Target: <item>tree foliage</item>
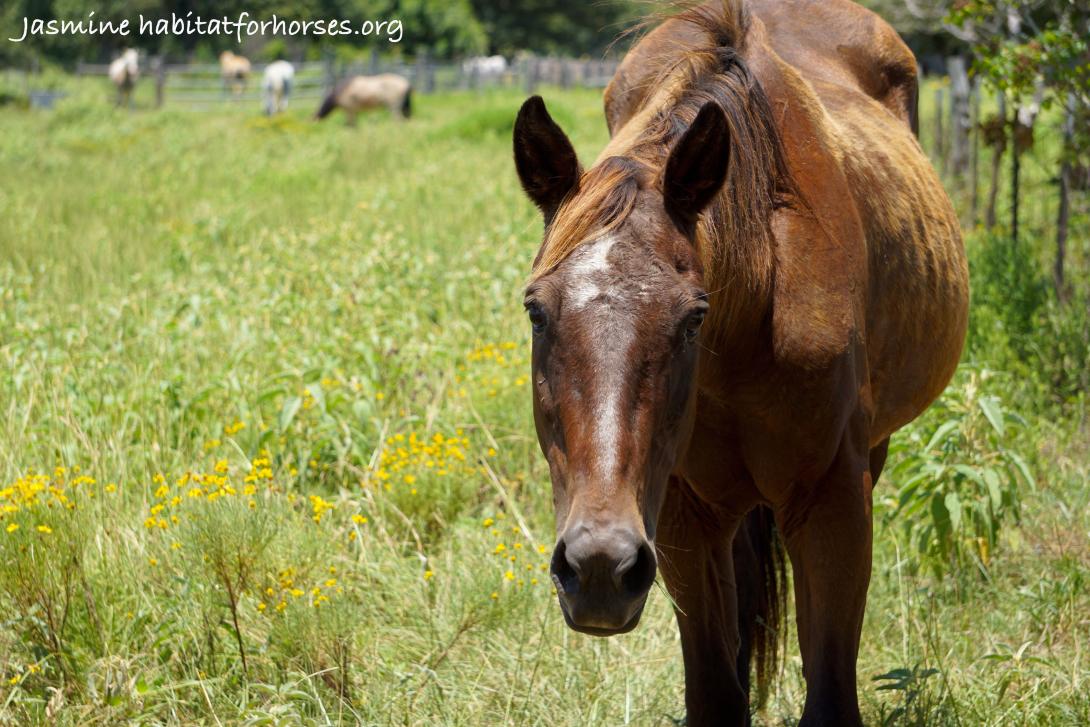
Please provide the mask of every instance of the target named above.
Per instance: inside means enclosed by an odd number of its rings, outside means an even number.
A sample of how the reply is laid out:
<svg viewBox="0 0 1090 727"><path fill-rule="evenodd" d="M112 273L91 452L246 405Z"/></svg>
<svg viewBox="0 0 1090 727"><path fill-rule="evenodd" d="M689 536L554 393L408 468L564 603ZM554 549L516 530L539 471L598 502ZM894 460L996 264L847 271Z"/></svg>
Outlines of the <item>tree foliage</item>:
<svg viewBox="0 0 1090 727"><path fill-rule="evenodd" d="M1045 3L1038 0L968 0L954 5L947 14L948 23L963 32L963 37L971 43L976 60L974 66L978 74L996 89L1006 92L1018 99L1030 96L1043 87L1045 94L1044 103L1066 103L1071 96L1076 104L1083 106L1090 104L1090 0L1061 0Z"/></svg>

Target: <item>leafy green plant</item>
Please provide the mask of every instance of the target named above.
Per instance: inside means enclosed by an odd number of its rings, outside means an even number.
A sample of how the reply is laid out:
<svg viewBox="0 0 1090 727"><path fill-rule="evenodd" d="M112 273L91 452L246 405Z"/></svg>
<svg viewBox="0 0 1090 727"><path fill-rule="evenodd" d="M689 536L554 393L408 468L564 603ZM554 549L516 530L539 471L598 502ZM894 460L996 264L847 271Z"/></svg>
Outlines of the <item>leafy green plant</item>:
<svg viewBox="0 0 1090 727"><path fill-rule="evenodd" d="M885 517L905 530L922 564L930 568L936 576L959 572L967 565L975 565L984 575L998 543L1001 527L1020 520L1020 492L1022 487L1036 488L1036 482L1024 458L1011 447L1011 429L1025 425L1021 417L1003 408L1000 398L991 391L998 376L988 371L968 371L968 380L951 386L923 420L909 429L907 438L897 443L890 476L898 485L894 504Z"/></svg>
<svg viewBox="0 0 1090 727"><path fill-rule="evenodd" d="M876 690L898 692L901 698L899 704L887 713L883 713L881 725L887 726L900 724L925 724L927 717L932 711L935 699L931 691L929 679L940 673L936 668L922 668L917 665L910 669L902 667L874 677L873 681L877 683Z"/></svg>

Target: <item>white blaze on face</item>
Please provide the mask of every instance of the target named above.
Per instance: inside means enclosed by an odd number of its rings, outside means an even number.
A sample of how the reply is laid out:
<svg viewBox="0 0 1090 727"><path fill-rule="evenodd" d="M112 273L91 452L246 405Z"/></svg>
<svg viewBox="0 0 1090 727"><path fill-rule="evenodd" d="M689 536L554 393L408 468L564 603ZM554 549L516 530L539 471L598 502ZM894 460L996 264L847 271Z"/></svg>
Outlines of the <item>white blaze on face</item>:
<svg viewBox="0 0 1090 727"><path fill-rule="evenodd" d="M591 375L595 382L596 399L592 414L595 418L593 432L599 457L598 461L599 475L606 482L618 475L619 458L622 430L622 405L627 367L627 354L634 336L631 320L623 313L622 304L610 290L611 265L607 257L617 241L615 237L607 235L586 245L571 260L569 286L566 301L578 315L590 317L593 321L588 329L594 331L593 371Z"/></svg>
<svg viewBox="0 0 1090 727"><path fill-rule="evenodd" d="M581 309L600 295L602 291L600 287L601 279L607 276L610 270L608 255L617 240L612 236L606 235L593 242L586 245L578 252L572 262L571 271L571 288L569 292L571 304L574 309Z"/></svg>

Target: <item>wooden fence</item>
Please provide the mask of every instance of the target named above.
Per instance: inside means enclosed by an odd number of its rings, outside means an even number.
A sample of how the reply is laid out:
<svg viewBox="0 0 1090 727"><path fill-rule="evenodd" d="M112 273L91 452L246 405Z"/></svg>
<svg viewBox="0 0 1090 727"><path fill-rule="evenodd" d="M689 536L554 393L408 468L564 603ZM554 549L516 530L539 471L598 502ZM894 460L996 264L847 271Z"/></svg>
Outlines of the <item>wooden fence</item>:
<svg viewBox="0 0 1090 727"><path fill-rule="evenodd" d="M921 85L920 107L925 111L919 126L919 140L942 178L966 227L984 226L989 229L1004 221L1012 238L1019 238L1022 207L1029 201L1039 211L1042 204L1057 197L1060 210L1055 228L1066 230L1067 219L1076 194L1080 203L1086 199L1084 193L1090 190L1090 168L1061 159L1047 145L1039 152L1033 138L1040 135L1043 88L1032 97L1021 99L1017 108L1002 94L983 92L978 79L968 77L966 59L952 56L944 61L948 75L941 84ZM1075 117L1071 107L1064 110L1062 134L1071 135ZM1002 200L1009 213L1009 220L998 220ZM1028 180L1023 173L1023 165L1028 163L1036 169ZM1033 229L1032 234L1052 234L1047 229Z"/></svg>
<svg viewBox="0 0 1090 727"><path fill-rule="evenodd" d="M615 60L586 60L545 57L525 57L518 60L501 73L482 73L474 64L434 63L424 54L413 62L386 62L374 54L369 61L346 63L331 60L295 64L295 77L291 97L293 101L314 101L323 97L341 80L353 75L372 75L380 73L395 73L410 79L416 93L510 87L533 93L539 85L552 85L564 88L604 88L620 63ZM159 58L153 58L142 63L139 84L154 84L156 105L202 110L224 103L258 103L262 95L261 82L265 64L254 64L249 78L241 93L232 93L223 82L218 64L170 64ZM75 72L81 76L107 76L109 65L80 62Z"/></svg>

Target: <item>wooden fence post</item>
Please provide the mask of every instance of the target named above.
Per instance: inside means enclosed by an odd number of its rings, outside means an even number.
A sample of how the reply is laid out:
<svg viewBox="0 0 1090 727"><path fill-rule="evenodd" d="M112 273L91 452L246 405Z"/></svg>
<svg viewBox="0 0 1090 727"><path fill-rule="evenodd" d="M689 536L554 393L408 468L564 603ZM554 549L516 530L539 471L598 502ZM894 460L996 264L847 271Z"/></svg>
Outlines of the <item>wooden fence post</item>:
<svg viewBox="0 0 1090 727"><path fill-rule="evenodd" d="M429 78L428 66L429 66L427 49L418 51L415 63L414 79L413 80L417 91L421 93L431 93L433 90L433 79Z"/></svg>
<svg viewBox="0 0 1090 727"><path fill-rule="evenodd" d="M950 165L959 182L963 182L969 168L969 136L971 128L970 93L970 86L965 58L961 56L954 56L947 59L947 68L951 83L950 112Z"/></svg>
<svg viewBox="0 0 1090 727"><path fill-rule="evenodd" d="M335 87L337 82L333 56L331 55L327 55L324 60L324 74L325 90L327 93L331 92Z"/></svg>
<svg viewBox="0 0 1090 727"><path fill-rule="evenodd" d="M537 84L538 64L538 60L532 56L525 59L525 85L527 94L531 95L535 92Z"/></svg>
<svg viewBox="0 0 1090 727"><path fill-rule="evenodd" d="M1068 94L1065 105L1065 115L1063 127L1063 147L1059 182L1060 186L1060 197L1057 215L1056 254L1053 269L1054 286L1059 300L1064 303L1069 297L1065 279L1065 265L1070 213L1070 194L1072 170L1070 151L1074 145L1076 99L1074 94Z"/></svg>
<svg viewBox="0 0 1090 727"><path fill-rule="evenodd" d="M154 58L153 62L153 66L155 70L155 104L156 108L160 108L164 105L166 74L165 64L161 55Z"/></svg>
<svg viewBox="0 0 1090 727"><path fill-rule="evenodd" d="M978 221L979 207L979 173L980 151L980 126L981 122L980 113L980 86L978 81L974 79L970 93L971 98L970 111L970 173L971 183L970 220L971 226L975 227Z"/></svg>
<svg viewBox="0 0 1090 727"><path fill-rule="evenodd" d="M936 165L944 176L947 171L947 160L945 151L944 124L944 98L945 94L944 89L940 87L935 89L935 102L934 131L933 152L936 158Z"/></svg>
<svg viewBox="0 0 1090 727"><path fill-rule="evenodd" d="M997 129L995 133L997 137L990 145L992 148L991 175L989 192L985 215L985 225L989 230L995 227L997 220L997 203L1002 156L1011 136L1010 132L1012 127L1007 121L1006 94L1001 91L998 95L998 104L996 120ZM1001 133L1003 138L998 138Z"/></svg>

